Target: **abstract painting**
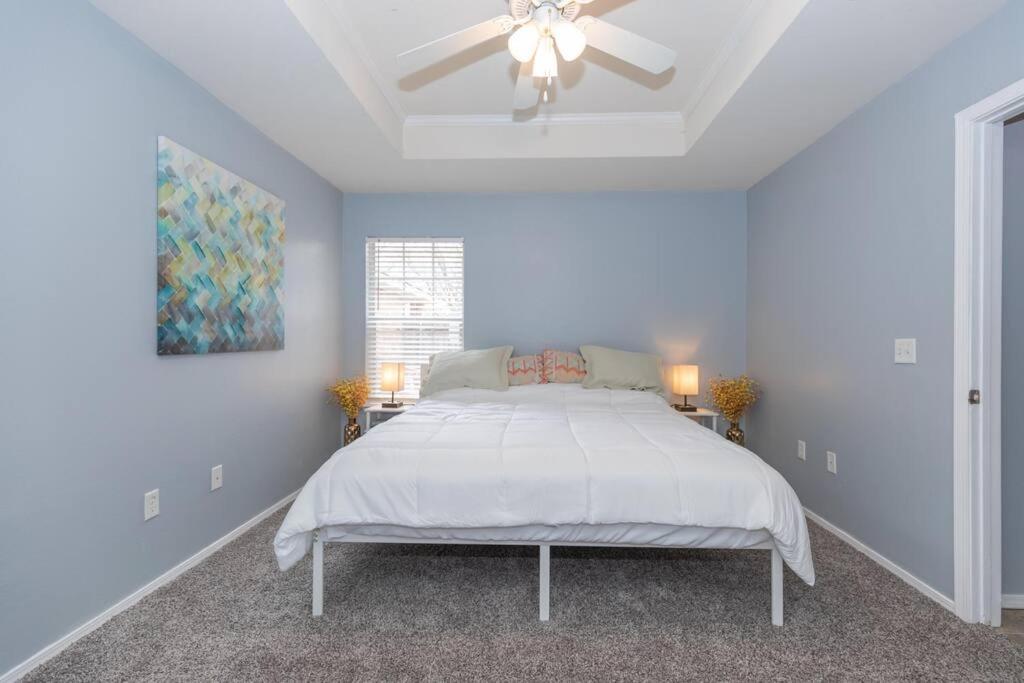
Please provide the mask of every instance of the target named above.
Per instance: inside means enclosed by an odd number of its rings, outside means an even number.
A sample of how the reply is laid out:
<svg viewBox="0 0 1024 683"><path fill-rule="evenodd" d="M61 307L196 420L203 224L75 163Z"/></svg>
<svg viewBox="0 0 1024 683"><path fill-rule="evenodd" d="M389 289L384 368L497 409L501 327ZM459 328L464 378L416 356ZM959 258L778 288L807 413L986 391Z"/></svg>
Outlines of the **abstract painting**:
<svg viewBox="0 0 1024 683"><path fill-rule="evenodd" d="M284 266L284 201L165 137L158 140L157 217L158 280L157 349L159 355L199 354L242 351L276 350L284 348L283 274Z"/></svg>

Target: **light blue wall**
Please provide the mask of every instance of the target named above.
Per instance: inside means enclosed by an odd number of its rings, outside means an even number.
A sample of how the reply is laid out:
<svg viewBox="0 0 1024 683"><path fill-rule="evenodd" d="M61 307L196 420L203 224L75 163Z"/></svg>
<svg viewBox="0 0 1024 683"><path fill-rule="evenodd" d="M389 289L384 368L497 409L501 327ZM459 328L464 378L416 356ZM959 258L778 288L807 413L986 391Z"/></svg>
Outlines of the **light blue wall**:
<svg viewBox="0 0 1024 683"><path fill-rule="evenodd" d="M1004 190L1003 283L1002 396L1003 592L1009 594L1024 594L1024 422L1020 419L1024 398L1024 121L1007 126L1004 131Z"/></svg>
<svg viewBox="0 0 1024 683"><path fill-rule="evenodd" d="M792 482L804 504L949 596L953 591L952 354L954 113L1024 76L1024 2L1016 0L835 128L835 129L749 191L748 361L752 374L765 385L765 396L751 416L751 446ZM893 365L896 337L918 338L918 365ZM838 452L838 477L825 472L825 450ZM795 459L797 438L808 443L808 462Z"/></svg>
<svg viewBox="0 0 1024 683"><path fill-rule="evenodd" d="M744 193L640 193L493 195L345 195L342 273L344 280L344 366L347 373L363 372L365 348L365 239L372 236L460 236L465 238L466 295L465 312L467 349L514 343L517 353L533 353L548 348L574 349L585 342L658 353L669 363L698 362L705 377L715 373L735 374L745 370L746 327L746 209Z"/></svg>
<svg viewBox="0 0 1024 683"><path fill-rule="evenodd" d="M3 265L0 269L0 536L0 674L298 488L338 443L337 412L326 403L323 386L340 370L340 283L339 273L341 194L89 5L81 1L4 2L0 24L0 190L3 197ZM155 225L156 141L165 134L282 197L287 203L286 304L287 346L279 352L159 358L155 350L156 229ZM160 487L161 515L148 523L142 520L143 492ZM224 464L224 489L209 492L210 467Z"/></svg>

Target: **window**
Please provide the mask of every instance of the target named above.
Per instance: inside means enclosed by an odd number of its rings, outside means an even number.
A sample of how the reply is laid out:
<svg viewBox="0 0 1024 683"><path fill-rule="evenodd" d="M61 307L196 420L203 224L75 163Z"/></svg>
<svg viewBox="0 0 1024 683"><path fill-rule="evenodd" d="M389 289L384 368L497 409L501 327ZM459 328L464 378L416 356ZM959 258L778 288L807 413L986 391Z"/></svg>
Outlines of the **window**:
<svg viewBox="0 0 1024 683"><path fill-rule="evenodd" d="M463 240L459 238L368 238L366 245L366 371L371 387L371 395L377 397L388 395L380 389L380 364L386 362L401 362L405 364L405 390L396 396L415 399L419 394L421 364L427 363L431 355L441 351L462 350L464 341L464 291Z"/></svg>

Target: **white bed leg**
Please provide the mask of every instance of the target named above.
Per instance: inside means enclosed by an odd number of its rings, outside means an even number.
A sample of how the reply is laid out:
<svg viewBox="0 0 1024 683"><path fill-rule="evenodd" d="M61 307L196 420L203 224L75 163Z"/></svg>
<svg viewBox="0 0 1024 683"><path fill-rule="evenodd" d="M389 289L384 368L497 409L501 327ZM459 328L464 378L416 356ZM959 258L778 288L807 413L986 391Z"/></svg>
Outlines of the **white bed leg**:
<svg viewBox="0 0 1024 683"><path fill-rule="evenodd" d="M550 596L549 586L550 582L550 545L543 544L539 546L540 551L539 558L539 617L540 621L549 621Z"/></svg>
<svg viewBox="0 0 1024 683"><path fill-rule="evenodd" d="M312 604L312 614L315 618L321 616L323 612L323 549L324 543L321 537L321 531L314 531L313 550Z"/></svg>
<svg viewBox="0 0 1024 683"><path fill-rule="evenodd" d="M771 621L774 626L783 626L783 561L778 549L773 546L771 553Z"/></svg>

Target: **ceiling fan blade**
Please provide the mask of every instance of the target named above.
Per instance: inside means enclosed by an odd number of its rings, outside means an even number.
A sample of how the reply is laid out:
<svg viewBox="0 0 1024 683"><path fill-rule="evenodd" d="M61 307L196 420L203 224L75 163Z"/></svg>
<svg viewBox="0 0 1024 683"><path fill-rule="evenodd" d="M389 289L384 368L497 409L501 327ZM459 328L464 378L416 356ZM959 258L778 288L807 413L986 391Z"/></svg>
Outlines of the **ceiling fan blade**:
<svg viewBox="0 0 1024 683"><path fill-rule="evenodd" d="M591 16L586 16L579 19L574 23L586 34L587 45L654 74L660 74L671 68L676 60L676 52L665 46Z"/></svg>
<svg viewBox="0 0 1024 683"><path fill-rule="evenodd" d="M532 63L522 63L519 72L515 87L514 100L514 110L518 111L530 109L536 106L541 92L535 88L535 84L532 75Z"/></svg>
<svg viewBox="0 0 1024 683"><path fill-rule="evenodd" d="M491 39L511 31L516 24L511 16L503 15L436 40L398 55L397 59L402 70L407 73L418 71Z"/></svg>

